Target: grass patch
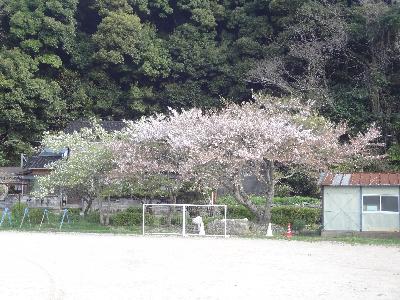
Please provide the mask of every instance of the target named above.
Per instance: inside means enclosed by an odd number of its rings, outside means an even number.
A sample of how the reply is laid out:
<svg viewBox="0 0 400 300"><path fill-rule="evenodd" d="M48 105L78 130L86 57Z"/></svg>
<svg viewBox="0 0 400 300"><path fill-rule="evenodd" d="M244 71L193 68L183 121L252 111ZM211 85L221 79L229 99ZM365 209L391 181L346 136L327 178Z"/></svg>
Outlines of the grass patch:
<svg viewBox="0 0 400 300"><path fill-rule="evenodd" d="M14 224L11 226L3 223L3 227L0 227L0 231L7 231L12 230L16 231L33 232L70 232L93 233L103 233L126 234L141 234L141 226L104 226L100 224L88 222L84 220L74 220L69 223L64 223L60 231L60 222L50 224L44 223L40 229L39 224L32 224L30 227L28 222L23 225L21 229L19 226L21 224Z"/></svg>
<svg viewBox="0 0 400 300"><path fill-rule="evenodd" d="M8 226L10 225L0 227L0 231L6 231L37 232L65 232L88 233L99 233L122 234L141 234L142 230L141 226L105 226L92 223L83 220L78 222L72 222L69 224L64 224L61 230L59 230L59 224L44 224L40 230L39 225L33 225L30 227L29 225L23 226L20 230L19 226ZM293 241L301 241L313 243L318 242L326 241L330 242L343 243L354 245L368 245L391 246L400 247L400 238L392 237L394 238L383 238L351 237L322 237L318 235L295 235L290 239ZM284 240L288 239L282 235L276 234L273 238L268 238L263 234L253 234L255 235L239 236L232 236L236 238L263 239Z"/></svg>

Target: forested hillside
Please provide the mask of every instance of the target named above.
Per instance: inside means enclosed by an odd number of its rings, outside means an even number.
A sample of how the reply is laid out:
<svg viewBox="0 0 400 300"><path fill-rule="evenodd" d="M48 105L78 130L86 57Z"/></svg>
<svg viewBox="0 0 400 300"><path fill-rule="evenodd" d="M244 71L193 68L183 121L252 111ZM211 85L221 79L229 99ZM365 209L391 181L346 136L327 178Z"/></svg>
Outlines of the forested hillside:
<svg viewBox="0 0 400 300"><path fill-rule="evenodd" d="M37 146L43 131L62 129L70 120L95 116L104 119L133 119L171 107L214 107L222 104L222 98L238 102L250 100L253 91L261 91L278 97L293 96L314 100L321 113L336 122L348 121L354 132L362 131L375 121L382 130L382 139L390 156L391 168L400 165L400 76L400 6L395 1L349 0L151 0L0 0L0 166L15 163L20 153L29 153L33 146Z"/></svg>

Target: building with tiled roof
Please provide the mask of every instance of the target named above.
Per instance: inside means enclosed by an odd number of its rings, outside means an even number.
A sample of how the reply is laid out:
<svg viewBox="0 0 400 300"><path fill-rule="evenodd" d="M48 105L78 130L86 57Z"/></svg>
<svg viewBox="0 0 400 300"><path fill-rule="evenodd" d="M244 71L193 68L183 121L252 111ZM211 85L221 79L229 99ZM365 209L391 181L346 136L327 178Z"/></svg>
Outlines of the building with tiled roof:
<svg viewBox="0 0 400 300"><path fill-rule="evenodd" d="M67 148L58 153L48 149L44 149L40 152L35 155L31 156L23 156L21 163L22 171L20 171L21 177L24 182L26 186L24 189L20 189L25 193L29 193L33 186L33 183L35 176L45 175L51 172L51 164L69 155L69 149ZM92 122L90 120L80 119L70 123L62 132L69 133L77 132L84 128L89 128L92 126ZM101 126L108 132L117 131L122 130L126 126L124 121L98 121Z"/></svg>

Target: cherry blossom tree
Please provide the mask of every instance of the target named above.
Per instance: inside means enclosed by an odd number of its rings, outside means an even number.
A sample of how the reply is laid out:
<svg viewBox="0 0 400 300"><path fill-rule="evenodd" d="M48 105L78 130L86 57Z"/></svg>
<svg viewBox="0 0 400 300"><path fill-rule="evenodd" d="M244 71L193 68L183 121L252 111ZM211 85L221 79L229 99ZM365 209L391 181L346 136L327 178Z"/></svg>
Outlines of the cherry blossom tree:
<svg viewBox="0 0 400 300"><path fill-rule="evenodd" d="M271 205L277 178L275 168L277 164L292 167L301 167L313 170L322 170L352 159L373 159L371 152L372 143L379 135L379 130L373 127L363 134L348 138L346 142L340 142L340 138L346 136L347 129L346 124L335 125L317 114L310 103L304 104L296 99L280 100L259 95L254 97L254 103L228 104L220 110L205 112L197 108L179 111L171 109L169 115L159 114L149 117L145 117L136 122L129 122L122 139L111 144L117 167L112 174L124 177L157 173L162 174L174 174L179 181L193 181L201 188L217 188L223 183L232 185L236 199L250 209L261 223L269 222ZM256 175L266 186L266 204L263 208L253 204L243 188L243 176L249 173Z"/></svg>
<svg viewBox="0 0 400 300"><path fill-rule="evenodd" d="M37 197L44 197L53 194L57 194L61 192L81 198L86 205L84 212L86 214L92 205L93 201L102 197L108 186L106 179L106 175L113 167L113 158L112 153L107 145L116 138L117 133L108 133L98 124L94 122L90 128L84 128L77 132L69 134L63 132L59 132L54 134L46 133L41 145L56 152L68 148L69 155L62 159L55 162L50 165L52 172L45 176L38 176L37 179L36 189L33 194Z"/></svg>

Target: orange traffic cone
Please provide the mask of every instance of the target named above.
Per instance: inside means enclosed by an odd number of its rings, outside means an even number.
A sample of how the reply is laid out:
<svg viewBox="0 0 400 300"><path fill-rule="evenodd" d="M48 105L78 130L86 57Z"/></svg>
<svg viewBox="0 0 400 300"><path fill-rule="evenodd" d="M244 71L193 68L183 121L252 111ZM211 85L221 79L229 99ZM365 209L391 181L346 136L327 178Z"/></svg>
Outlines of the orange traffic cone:
<svg viewBox="0 0 400 300"><path fill-rule="evenodd" d="M286 235L286 237L290 239L292 236L291 225L289 222L288 227L288 229Z"/></svg>

